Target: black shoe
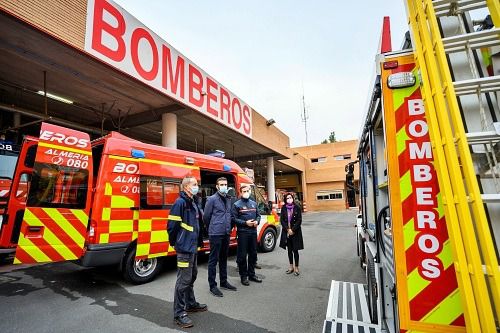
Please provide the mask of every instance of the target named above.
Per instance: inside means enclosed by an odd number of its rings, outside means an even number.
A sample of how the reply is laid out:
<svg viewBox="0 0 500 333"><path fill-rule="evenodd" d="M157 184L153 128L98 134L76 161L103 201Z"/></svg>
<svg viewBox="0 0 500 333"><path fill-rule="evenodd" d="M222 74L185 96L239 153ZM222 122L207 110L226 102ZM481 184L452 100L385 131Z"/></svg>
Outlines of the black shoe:
<svg viewBox="0 0 500 333"><path fill-rule="evenodd" d="M242 284L246 286L249 286L250 282L249 284L249 279L247 278L242 278L241 281Z"/></svg>
<svg viewBox="0 0 500 333"><path fill-rule="evenodd" d="M216 287L214 287L210 289L211 294L217 297L223 297L223 293Z"/></svg>
<svg viewBox="0 0 500 333"><path fill-rule="evenodd" d="M201 304L197 302L192 306L186 308L187 313L188 312L202 312L207 311L207 305L205 304Z"/></svg>
<svg viewBox="0 0 500 333"><path fill-rule="evenodd" d="M187 328L192 327L194 326L192 321L188 316L187 314L184 314L180 316L174 318L175 323L182 328Z"/></svg>
<svg viewBox="0 0 500 333"><path fill-rule="evenodd" d="M261 269L262 267L258 264L256 262L255 267L255 269Z"/></svg>
<svg viewBox="0 0 500 333"><path fill-rule="evenodd" d="M250 275L249 280L254 282L261 283L262 281L262 279L256 276L251 276Z"/></svg>
<svg viewBox="0 0 500 333"><path fill-rule="evenodd" d="M237 288L229 283L230 282L224 282L226 283L221 283L220 287L224 289L230 290L233 291L237 291Z"/></svg>

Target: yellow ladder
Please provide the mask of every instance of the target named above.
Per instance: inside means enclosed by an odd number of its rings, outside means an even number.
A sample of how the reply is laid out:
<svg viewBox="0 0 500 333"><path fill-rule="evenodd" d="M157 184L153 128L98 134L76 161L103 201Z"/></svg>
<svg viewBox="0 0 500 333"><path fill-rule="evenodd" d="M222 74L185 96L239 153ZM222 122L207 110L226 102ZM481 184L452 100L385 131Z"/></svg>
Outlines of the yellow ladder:
<svg viewBox="0 0 500 333"><path fill-rule="evenodd" d="M487 212L490 206L499 209L500 197L498 187L490 193L481 193L482 182L498 184L499 167L496 150L500 147L500 123L493 120L497 111L493 110L493 117L485 111L484 96L500 90L500 75L488 76L483 75L474 61L478 49L500 45L500 0L477 1L471 0L406 0L416 62L421 74L422 91L433 152L435 165L443 201L447 226L454 255L454 261L468 332L496 332L496 322L500 317L500 273L494 241L490 227L492 222ZM467 21L470 10L488 9L494 24L492 29L467 31L464 27L474 25ZM476 126L472 132L466 133L465 128L473 129L467 122L469 116L462 113L462 98L477 95L477 115L481 120L481 126ZM453 71L453 58L458 52L467 55L471 76L465 79ZM450 36L443 29L443 22L455 19L461 32ZM473 158L480 147L487 158L481 169ZM461 77L453 81L452 76ZM476 172L475 166L483 171Z"/></svg>

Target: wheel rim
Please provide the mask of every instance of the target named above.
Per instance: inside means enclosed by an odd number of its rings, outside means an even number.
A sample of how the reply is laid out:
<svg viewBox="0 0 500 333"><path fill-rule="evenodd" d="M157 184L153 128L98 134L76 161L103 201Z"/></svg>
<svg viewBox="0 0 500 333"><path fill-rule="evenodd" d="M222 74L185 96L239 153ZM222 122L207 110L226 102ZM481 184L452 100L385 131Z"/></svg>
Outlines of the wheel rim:
<svg viewBox="0 0 500 333"><path fill-rule="evenodd" d="M134 263L134 270L135 274L141 277L145 277L151 274L156 269L157 263L157 259L155 258L151 258L153 259L139 260L135 260Z"/></svg>
<svg viewBox="0 0 500 333"><path fill-rule="evenodd" d="M267 232L264 238L264 243L267 249L269 249L273 247L275 242L274 236L272 232Z"/></svg>

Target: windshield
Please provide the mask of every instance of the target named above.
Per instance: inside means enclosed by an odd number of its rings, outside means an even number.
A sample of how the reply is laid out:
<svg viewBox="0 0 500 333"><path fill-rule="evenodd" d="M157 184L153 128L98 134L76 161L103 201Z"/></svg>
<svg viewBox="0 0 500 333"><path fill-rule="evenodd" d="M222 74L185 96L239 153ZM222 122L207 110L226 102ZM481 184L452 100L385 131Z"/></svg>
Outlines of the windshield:
<svg viewBox="0 0 500 333"><path fill-rule="evenodd" d="M12 179L14 174L15 169L18 157L19 156L4 155L0 155L0 179Z"/></svg>

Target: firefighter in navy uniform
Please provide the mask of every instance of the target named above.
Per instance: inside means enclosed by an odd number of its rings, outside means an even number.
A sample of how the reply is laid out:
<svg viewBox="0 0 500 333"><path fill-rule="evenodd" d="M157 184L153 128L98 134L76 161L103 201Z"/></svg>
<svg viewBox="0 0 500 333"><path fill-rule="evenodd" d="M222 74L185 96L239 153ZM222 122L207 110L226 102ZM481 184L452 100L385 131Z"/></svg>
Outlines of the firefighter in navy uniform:
<svg viewBox="0 0 500 333"><path fill-rule="evenodd" d="M193 199L198 192L198 186L196 178L192 177L187 177L182 180L180 197L176 200L171 209L168 218L168 231L170 243L175 249L177 253L177 279L175 287L174 302L174 320L176 324L183 328L192 327L193 323L186 313L190 312L199 312L207 310L207 305L196 302L193 287L195 281L197 277L197 255L198 247L202 246L202 232L201 213L196 203Z"/></svg>
<svg viewBox="0 0 500 333"><path fill-rule="evenodd" d="M260 215L258 211L256 202L250 199L250 193L251 189L249 185L243 184L240 187L240 199L233 204L232 213L232 218L237 227L237 236L238 240L237 251L237 260L241 282L245 286L249 286L249 281L258 282L259 283L263 281L255 275L255 266L257 259L257 227L260 221Z"/></svg>

